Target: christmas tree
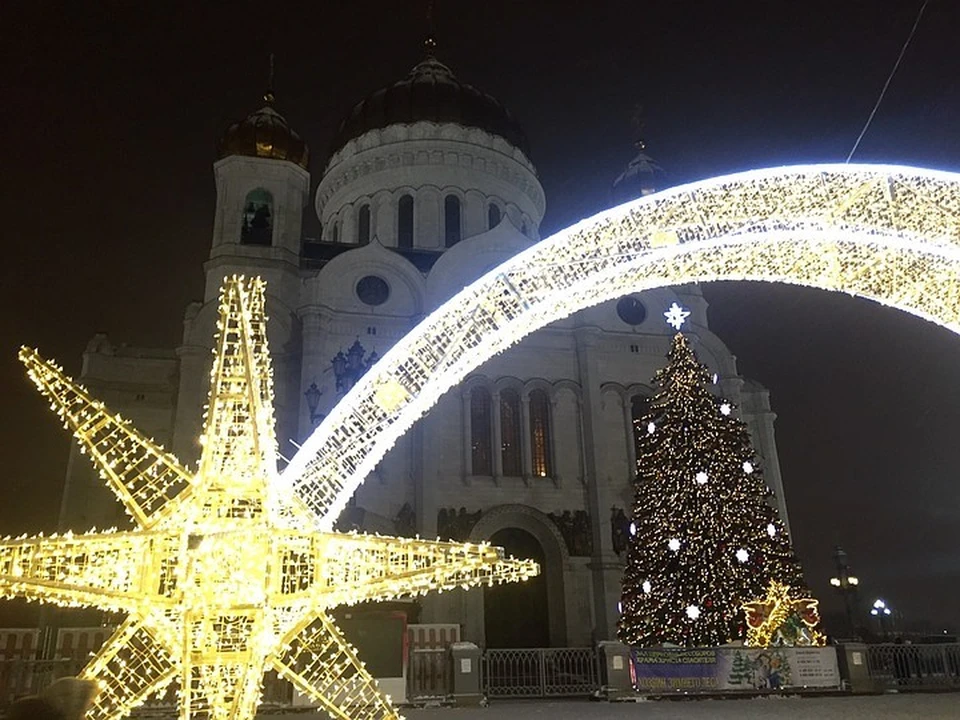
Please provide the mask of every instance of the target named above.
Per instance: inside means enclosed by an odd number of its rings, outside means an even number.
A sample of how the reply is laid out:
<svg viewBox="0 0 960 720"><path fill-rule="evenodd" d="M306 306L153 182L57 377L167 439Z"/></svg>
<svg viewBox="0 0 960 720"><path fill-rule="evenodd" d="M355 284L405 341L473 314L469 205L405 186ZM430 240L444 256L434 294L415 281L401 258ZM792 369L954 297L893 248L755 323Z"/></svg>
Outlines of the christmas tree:
<svg viewBox="0 0 960 720"><path fill-rule="evenodd" d="M675 644L688 647L717 646L745 636L743 604L765 594L771 579L803 589L802 571L764 481L744 423L735 416L733 404L711 393L711 375L705 366L699 363L686 338L678 331L668 356L669 362L654 378L659 389L646 416L641 419L637 443L638 469L630 537L623 583L618 635L628 645ZM666 317L678 329L688 314L675 304Z"/></svg>

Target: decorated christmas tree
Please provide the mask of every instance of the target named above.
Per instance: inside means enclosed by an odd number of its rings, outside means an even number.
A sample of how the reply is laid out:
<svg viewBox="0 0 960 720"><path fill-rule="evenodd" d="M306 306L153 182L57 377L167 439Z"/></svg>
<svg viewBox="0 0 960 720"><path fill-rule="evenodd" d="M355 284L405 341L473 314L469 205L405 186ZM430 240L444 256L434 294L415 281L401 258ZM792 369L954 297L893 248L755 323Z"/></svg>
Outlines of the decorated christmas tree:
<svg viewBox="0 0 960 720"><path fill-rule="evenodd" d="M804 589L801 570L761 472L744 423L736 417L732 403L711 393L711 373L698 360L679 327L688 313L675 304L666 315L669 322L678 330L668 356L669 363L656 374L655 382L659 389L640 425L637 444L638 469L630 537L623 583L618 633L622 643L644 646L671 643L688 647L716 646L745 637L743 604L764 595L771 580Z"/></svg>

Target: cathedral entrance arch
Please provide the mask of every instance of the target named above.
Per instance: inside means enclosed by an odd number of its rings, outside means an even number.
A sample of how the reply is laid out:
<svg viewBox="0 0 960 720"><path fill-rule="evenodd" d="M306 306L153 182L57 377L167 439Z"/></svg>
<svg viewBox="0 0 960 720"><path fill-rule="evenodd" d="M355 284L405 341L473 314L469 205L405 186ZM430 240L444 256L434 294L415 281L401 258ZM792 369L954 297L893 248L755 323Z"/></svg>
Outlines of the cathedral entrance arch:
<svg viewBox="0 0 960 720"><path fill-rule="evenodd" d="M562 646L566 644L566 626L564 572L569 559L563 539L553 522L539 510L523 505L505 505L496 507L484 514L471 531L470 542L487 541L494 545L503 547L507 555L532 559L540 563L540 575L524 583L503 585L486 588L483 593L467 593L465 637L483 638L485 647L507 648Z"/></svg>
<svg viewBox="0 0 960 720"><path fill-rule="evenodd" d="M646 289L701 281L746 280L789 283L850 293L904 310L960 333L960 174L893 166L867 165L812 165L763 170L716 178L651 195L591 217L540 242L491 271L446 302L393 347L341 401L303 445L284 472L283 480L321 517L320 528L330 528L347 500L342 488L355 489L402 434L472 370L533 331L584 308Z"/></svg>

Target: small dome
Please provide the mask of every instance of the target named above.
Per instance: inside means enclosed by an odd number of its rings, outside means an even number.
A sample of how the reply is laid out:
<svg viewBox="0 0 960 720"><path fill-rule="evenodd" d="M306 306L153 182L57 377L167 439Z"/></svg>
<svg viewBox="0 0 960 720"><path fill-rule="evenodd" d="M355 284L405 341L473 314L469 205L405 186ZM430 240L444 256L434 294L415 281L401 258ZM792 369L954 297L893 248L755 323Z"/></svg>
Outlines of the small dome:
<svg viewBox="0 0 960 720"><path fill-rule="evenodd" d="M272 106L273 98L272 93L267 93L264 98L268 103L242 121L230 126L225 132L218 145L218 158L239 155L291 161L306 169L309 157L308 147L298 134L290 128L285 118L274 110Z"/></svg>
<svg viewBox="0 0 960 720"><path fill-rule="evenodd" d="M349 141L371 130L384 128L394 124L406 124L421 121L440 123L453 123L481 129L506 140L529 156L527 139L522 129L503 105L491 96L459 81L448 67L429 54L426 59L417 64L404 79L377 91L356 105L341 123L331 147L332 155Z"/></svg>
<svg viewBox="0 0 960 720"><path fill-rule="evenodd" d="M664 169L645 152L646 147L643 141L637 141L636 146L638 152L625 169L614 181L611 192L611 200L614 205L620 204L661 190L666 187Z"/></svg>

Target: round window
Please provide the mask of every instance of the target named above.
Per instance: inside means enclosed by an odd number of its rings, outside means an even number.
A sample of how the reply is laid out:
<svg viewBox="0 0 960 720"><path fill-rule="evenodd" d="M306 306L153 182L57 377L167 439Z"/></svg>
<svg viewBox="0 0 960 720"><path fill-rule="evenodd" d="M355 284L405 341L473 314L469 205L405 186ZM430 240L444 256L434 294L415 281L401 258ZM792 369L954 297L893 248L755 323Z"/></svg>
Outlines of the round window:
<svg viewBox="0 0 960 720"><path fill-rule="evenodd" d="M360 279L356 286L356 293L359 299L364 303L370 306L378 306L386 302L389 297L390 292L389 287L386 281L380 277L372 275L368 275Z"/></svg>
<svg viewBox="0 0 960 720"><path fill-rule="evenodd" d="M617 305L617 313L621 320L630 325L636 326L640 324L645 320L647 313L645 307L638 297L634 296L628 296L621 299Z"/></svg>

